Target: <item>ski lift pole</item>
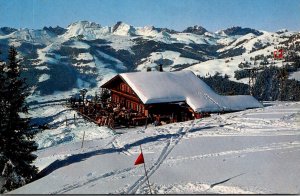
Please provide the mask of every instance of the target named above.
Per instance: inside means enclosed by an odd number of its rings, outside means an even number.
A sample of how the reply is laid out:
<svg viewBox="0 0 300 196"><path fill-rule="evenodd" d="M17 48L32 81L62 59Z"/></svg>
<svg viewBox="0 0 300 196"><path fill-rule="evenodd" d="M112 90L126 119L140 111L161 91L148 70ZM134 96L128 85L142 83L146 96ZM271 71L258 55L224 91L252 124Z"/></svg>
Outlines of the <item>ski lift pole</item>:
<svg viewBox="0 0 300 196"><path fill-rule="evenodd" d="M150 185L149 180L146 169L145 162L144 160L144 164L143 162L146 178L148 183L150 193L152 196L152 193ZM142 154L142 148L140 144L140 149Z"/></svg>
<svg viewBox="0 0 300 196"><path fill-rule="evenodd" d="M83 146L85 135L85 129L84 132L82 142L81 148L83 148Z"/></svg>
<svg viewBox="0 0 300 196"><path fill-rule="evenodd" d="M148 116L147 116L145 124L145 126L144 130L147 129L148 121Z"/></svg>

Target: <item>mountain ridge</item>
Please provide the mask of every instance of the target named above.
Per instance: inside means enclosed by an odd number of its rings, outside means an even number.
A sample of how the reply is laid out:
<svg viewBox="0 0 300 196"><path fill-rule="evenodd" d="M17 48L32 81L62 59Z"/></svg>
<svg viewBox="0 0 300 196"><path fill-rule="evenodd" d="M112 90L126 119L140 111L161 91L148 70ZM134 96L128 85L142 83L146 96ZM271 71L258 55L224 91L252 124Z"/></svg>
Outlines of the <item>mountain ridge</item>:
<svg viewBox="0 0 300 196"><path fill-rule="evenodd" d="M98 86L114 75L122 72L139 71L145 71L150 67L153 71L161 62L165 71L175 71L185 69L190 69L204 77L208 73L218 72L229 75L231 80L238 81L234 77L234 71L239 70L239 64L247 61L252 62L251 67L259 66L262 60L251 61L258 56L263 54L267 60L271 62L271 53L277 46L289 48L294 44L299 45L299 32L290 32L286 30L275 32L260 31L250 28L232 27L213 33L198 25L190 27L181 32L166 28L159 28L152 26L138 27L119 21L113 26L103 26L95 22L85 21L76 21L65 28L57 26L34 30L26 29L1 28L5 33L0 34L0 46L3 52L1 59L5 60L9 45L15 45L26 70L24 76L27 77L33 93L42 94L50 94L56 91L64 91L84 86L92 88ZM57 73L59 71L65 73L65 77Z"/></svg>

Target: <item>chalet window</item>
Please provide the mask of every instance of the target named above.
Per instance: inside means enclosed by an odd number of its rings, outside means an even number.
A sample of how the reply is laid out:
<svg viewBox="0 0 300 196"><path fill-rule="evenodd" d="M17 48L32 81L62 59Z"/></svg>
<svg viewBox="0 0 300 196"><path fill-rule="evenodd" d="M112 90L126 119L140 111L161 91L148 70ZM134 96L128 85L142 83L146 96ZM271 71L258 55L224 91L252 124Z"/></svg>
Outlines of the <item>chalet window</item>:
<svg viewBox="0 0 300 196"><path fill-rule="evenodd" d="M129 103L131 104L130 107L131 109L137 111L137 104L133 102Z"/></svg>
<svg viewBox="0 0 300 196"><path fill-rule="evenodd" d="M137 104L135 103L132 105L134 106L134 110L137 111Z"/></svg>
<svg viewBox="0 0 300 196"><path fill-rule="evenodd" d="M142 105L140 105L141 113L144 113L144 106Z"/></svg>
<svg viewBox="0 0 300 196"><path fill-rule="evenodd" d="M135 110L133 101L131 104L131 109Z"/></svg>
<svg viewBox="0 0 300 196"><path fill-rule="evenodd" d="M127 89L127 93L130 93L130 87L126 85Z"/></svg>
<svg viewBox="0 0 300 196"><path fill-rule="evenodd" d="M120 84L121 87L121 91L125 91L124 84Z"/></svg>

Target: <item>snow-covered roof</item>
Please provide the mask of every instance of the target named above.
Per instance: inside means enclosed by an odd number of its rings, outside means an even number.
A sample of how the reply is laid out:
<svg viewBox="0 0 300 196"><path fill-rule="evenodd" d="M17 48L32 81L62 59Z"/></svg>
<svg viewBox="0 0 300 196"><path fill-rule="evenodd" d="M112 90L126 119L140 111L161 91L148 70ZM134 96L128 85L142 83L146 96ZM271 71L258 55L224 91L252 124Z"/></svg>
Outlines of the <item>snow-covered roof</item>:
<svg viewBox="0 0 300 196"><path fill-rule="evenodd" d="M200 79L191 71L178 71L176 72L143 72L123 73L119 75L134 91L144 104L162 103L171 102L178 102L185 101L194 111L201 112L235 111L242 110L249 108L263 107L254 97L246 95L230 96L221 96L216 93L204 82Z"/></svg>

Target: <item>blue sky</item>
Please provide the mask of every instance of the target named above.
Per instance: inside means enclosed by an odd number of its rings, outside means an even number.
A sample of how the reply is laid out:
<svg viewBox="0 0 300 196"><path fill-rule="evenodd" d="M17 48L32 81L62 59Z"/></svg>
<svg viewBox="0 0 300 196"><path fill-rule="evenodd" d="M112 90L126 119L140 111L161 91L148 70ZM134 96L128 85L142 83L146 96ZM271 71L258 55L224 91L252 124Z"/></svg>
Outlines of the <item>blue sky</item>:
<svg viewBox="0 0 300 196"><path fill-rule="evenodd" d="M118 20L136 26L141 26L152 25L156 27L165 27L177 30L182 30L189 26L200 25L210 31L214 31L234 26L238 26L254 28L260 30L274 31L284 28L295 31L300 31L300 0L0 0L0 27L7 26L17 28L32 28L37 29L46 26L58 26L67 27L70 23L81 20L86 20L95 22L105 26L113 26Z"/></svg>

